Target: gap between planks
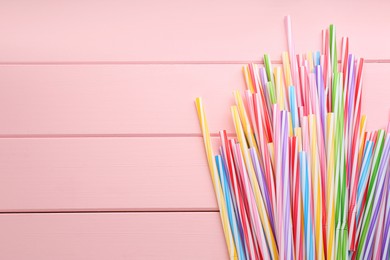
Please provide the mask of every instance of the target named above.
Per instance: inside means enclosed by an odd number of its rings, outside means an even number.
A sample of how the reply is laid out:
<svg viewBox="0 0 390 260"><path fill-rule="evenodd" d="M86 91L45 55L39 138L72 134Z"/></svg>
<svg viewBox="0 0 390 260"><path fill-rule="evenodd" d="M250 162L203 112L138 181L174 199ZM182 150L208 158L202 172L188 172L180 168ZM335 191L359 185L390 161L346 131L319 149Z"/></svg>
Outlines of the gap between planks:
<svg viewBox="0 0 390 260"><path fill-rule="evenodd" d="M8 134L0 134L0 139L5 138L10 139L15 138L165 138L177 138L198 137L202 137L202 133L137 133L131 134L14 134L16 135ZM210 133L210 137L219 137L219 133ZM229 138L237 136L233 133L228 133Z"/></svg>
<svg viewBox="0 0 390 260"><path fill-rule="evenodd" d="M32 211L25 210L19 211L6 211L0 212L0 215L23 214L100 214L121 213L140 213L144 214L149 213L202 213L219 212L219 210L217 209L204 209L190 210L192 209L184 210L173 210L165 209L163 210L67 210L49 211L41 210L43 211L38 210Z"/></svg>
<svg viewBox="0 0 390 260"><path fill-rule="evenodd" d="M212 65L246 64L250 63L261 64L265 63L261 60L238 60L236 61L45 61L7 62L0 62L0 65ZM367 63L390 63L390 59L365 59L364 62ZM271 62L274 64L282 64L282 60L272 60Z"/></svg>

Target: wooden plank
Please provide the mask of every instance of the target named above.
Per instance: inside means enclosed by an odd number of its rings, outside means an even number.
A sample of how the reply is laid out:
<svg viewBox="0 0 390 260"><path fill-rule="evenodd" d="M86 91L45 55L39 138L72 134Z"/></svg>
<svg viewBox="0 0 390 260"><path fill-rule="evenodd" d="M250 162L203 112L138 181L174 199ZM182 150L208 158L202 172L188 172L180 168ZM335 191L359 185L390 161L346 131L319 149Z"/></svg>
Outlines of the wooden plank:
<svg viewBox="0 0 390 260"><path fill-rule="evenodd" d="M208 169L201 137L179 138L18 138L14 139L0 138L0 170L1 174L0 191L0 212L17 212L90 211L170 211L217 210L217 205Z"/></svg>
<svg viewBox="0 0 390 260"><path fill-rule="evenodd" d="M212 212L192 213L147 213L85 214L0 214L0 221L1 234L0 239L0 249L2 258L9 260L31 259L50 260L54 259L61 260L76 260L93 259L97 260L110 259L137 259L141 260L162 259L206 259L228 259L227 251L224 240L218 212Z"/></svg>
<svg viewBox="0 0 390 260"><path fill-rule="evenodd" d="M0 136L37 135L115 135L195 134L200 135L200 130L194 104L195 97L203 96L211 131L215 133L221 129L226 129L230 132L234 132L229 106L235 102L231 91L245 88L240 64L223 65L4 65L0 66ZM376 128L385 126L389 117L390 105L388 98L390 90L384 82L390 82L390 64L365 64L364 75L363 111L368 115L368 128Z"/></svg>
<svg viewBox="0 0 390 260"><path fill-rule="evenodd" d="M386 1L377 2L367 1L352 2L331 0L320 6L316 2L305 0L298 3L291 1L275 1L271 2L246 0L240 1L208 0L194 1L116 1L114 5L110 0L98 1L64 1L60 3L45 0L35 1L14 0L1 3L0 14L0 33L3 37L0 42L1 62L25 62L136 61L226 61L259 60L263 53L268 53L275 59L279 59L282 51L286 49L286 43L283 20L286 14L292 15L297 50L303 52L320 48L321 30L333 22L337 27L339 36L348 34L351 38L351 46L356 53L369 59L390 59L390 37L388 32L390 2Z"/></svg>

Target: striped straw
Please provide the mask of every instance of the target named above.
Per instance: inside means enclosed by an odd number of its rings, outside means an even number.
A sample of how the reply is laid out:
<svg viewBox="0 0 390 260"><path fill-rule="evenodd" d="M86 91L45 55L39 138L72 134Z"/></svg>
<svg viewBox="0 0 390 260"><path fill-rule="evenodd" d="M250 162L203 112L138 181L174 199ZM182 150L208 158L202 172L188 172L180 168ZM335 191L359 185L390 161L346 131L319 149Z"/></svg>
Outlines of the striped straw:
<svg viewBox="0 0 390 260"><path fill-rule="evenodd" d="M231 191L229 185L228 177L226 173L225 167L223 164L221 155L215 155L216 163L223 192L226 205L227 205L227 212L230 225L235 244L236 248L238 252L238 259L245 259L245 253L240 234L237 220L236 216L236 212L233 203L231 195Z"/></svg>
<svg viewBox="0 0 390 260"><path fill-rule="evenodd" d="M261 222L264 228L265 233L267 240L271 253L272 259L278 259L278 252L274 236L267 213L264 201L261 195L257 179L250 157L247 144L238 111L237 107L233 105L232 110L232 114L235 127L238 139L240 145L246 168L247 169L254 195Z"/></svg>
<svg viewBox="0 0 390 260"><path fill-rule="evenodd" d="M374 187L376 186L378 178L378 173L380 162L380 158L381 158L385 141L385 130L378 130L378 138L374 154L371 175L368 186L367 191L367 203L365 207L362 221L359 225L361 229L358 246L357 251L357 258L360 259L361 255L364 254L364 245L366 242L368 234L369 224L372 218L372 213L374 202L373 204L374 199L375 191Z"/></svg>
<svg viewBox="0 0 390 260"><path fill-rule="evenodd" d="M369 222L368 232L366 237L365 246L363 250L363 255L366 260L369 256L370 248L371 250L374 237L374 230L378 223L378 215L383 195L383 191L387 172L387 168L389 164L390 146L390 134L388 134L386 138L385 144L383 150L379 167L377 181L375 189L375 196L373 202L373 212L372 217Z"/></svg>
<svg viewBox="0 0 390 260"><path fill-rule="evenodd" d="M207 157L209 168L211 175L213 184L217 199L218 205L220 210L220 214L226 242L228 246L228 251L231 259L237 259L237 253L231 229L229 223L227 211L225 202L223 199L223 194L219 177L218 172L214 158L213 153L211 142L210 135L206 118L202 101L200 97L195 100L199 120L204 142Z"/></svg>

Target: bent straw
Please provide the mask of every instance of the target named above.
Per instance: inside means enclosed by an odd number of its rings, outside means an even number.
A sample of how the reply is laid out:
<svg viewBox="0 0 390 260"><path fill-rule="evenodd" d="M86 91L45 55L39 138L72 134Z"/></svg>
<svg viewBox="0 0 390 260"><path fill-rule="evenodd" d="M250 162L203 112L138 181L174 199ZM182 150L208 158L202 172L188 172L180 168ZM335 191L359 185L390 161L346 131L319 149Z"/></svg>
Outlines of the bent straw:
<svg viewBox="0 0 390 260"><path fill-rule="evenodd" d="M220 211L220 215L227 245L229 254L231 259L238 259L236 248L234 244L233 239L232 232L229 223L227 212L226 205L223 199L223 195L221 187L221 183L218 175L218 171L214 159L209 130L203 106L202 99L199 97L195 100L199 121L203 137L206 154L208 162L209 170L211 174L213 184L216 195L217 200Z"/></svg>

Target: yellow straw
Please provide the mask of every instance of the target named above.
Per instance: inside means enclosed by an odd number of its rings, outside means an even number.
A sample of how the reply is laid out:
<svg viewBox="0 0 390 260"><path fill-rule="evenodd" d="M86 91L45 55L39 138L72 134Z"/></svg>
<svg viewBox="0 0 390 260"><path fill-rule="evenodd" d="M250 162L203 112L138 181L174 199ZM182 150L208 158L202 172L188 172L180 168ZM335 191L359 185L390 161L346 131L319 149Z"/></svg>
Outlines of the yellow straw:
<svg viewBox="0 0 390 260"><path fill-rule="evenodd" d="M301 152L302 150L302 131L301 127L296 127L294 131L295 131L295 135L297 139L298 148L298 152Z"/></svg>
<svg viewBox="0 0 390 260"><path fill-rule="evenodd" d="M252 130L249 119L247 115L246 111L242 97L240 93L240 91L236 90L235 92L234 90L234 95L238 110L242 124L243 129L246 137L249 144L249 147L252 147L256 149L256 150L258 154L258 148Z"/></svg>
<svg viewBox="0 0 390 260"><path fill-rule="evenodd" d="M230 258L234 260L238 259L233 237L229 223L225 201L223 198L223 194L220 179L217 170L216 164L214 158L210 135L202 101L202 100L199 96L195 101L199 120L202 132L204 144L206 152L208 163L209 168L211 175L213 184L217 199L218 204L220 211L220 215L224 232L225 238L229 252Z"/></svg>
<svg viewBox="0 0 390 260"><path fill-rule="evenodd" d="M327 219L328 226L327 233L327 259L334 259L334 250L335 228L335 194L334 185L335 187L334 178L335 178L334 173L335 173L334 168L334 113L328 113L327 116L327 177L327 188L328 192L327 193L327 214L328 212Z"/></svg>
<svg viewBox="0 0 390 260"><path fill-rule="evenodd" d="M291 75L290 62L288 52L283 52L282 56L283 64L283 68L285 75L286 82L287 86L288 87L292 85L292 79Z"/></svg>
<svg viewBox="0 0 390 260"><path fill-rule="evenodd" d="M250 73L248 64L243 66L243 71L246 84L251 93L254 93L254 87L252 82Z"/></svg>
<svg viewBox="0 0 390 260"><path fill-rule="evenodd" d="M293 132L292 119L291 112L288 112L288 119L289 133L289 137L292 137L293 136Z"/></svg>
<svg viewBox="0 0 390 260"><path fill-rule="evenodd" d="M276 67L274 70L275 78L275 86L276 90L277 104L279 105L279 109L281 110L285 110L285 93L283 85L283 81L282 72L280 67Z"/></svg>
<svg viewBox="0 0 390 260"><path fill-rule="evenodd" d="M267 239L268 245L271 253L272 259L278 259L278 252L274 236L269 220L265 206L265 204L260 191L258 182L250 156L244 132L242 126L237 107L233 105L231 109L237 136L244 159L248 174L250 178L253 191L259 213L260 219L263 226L265 235Z"/></svg>
<svg viewBox="0 0 390 260"><path fill-rule="evenodd" d="M315 206L315 217L314 215L315 223L315 233L316 255L317 255L316 259L324 259L323 237L322 230L322 223L321 219L322 215L321 189L321 183L319 167L318 158L317 134L316 133L316 116L312 114L308 116L309 121L311 153L311 172L313 180L314 187L313 191L314 195L313 201Z"/></svg>

